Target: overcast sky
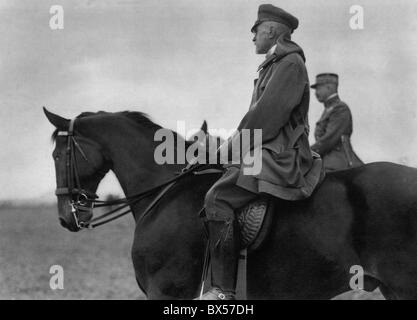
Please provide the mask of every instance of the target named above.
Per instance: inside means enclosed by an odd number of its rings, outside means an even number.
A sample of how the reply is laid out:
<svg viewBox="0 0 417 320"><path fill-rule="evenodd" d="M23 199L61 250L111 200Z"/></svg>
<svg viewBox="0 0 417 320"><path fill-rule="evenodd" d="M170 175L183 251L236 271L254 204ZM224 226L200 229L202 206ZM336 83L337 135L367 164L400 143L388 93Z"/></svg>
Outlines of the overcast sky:
<svg viewBox="0 0 417 320"><path fill-rule="evenodd" d="M147 112L154 121L175 130L177 120L185 121L187 128L198 127L205 118L211 128L234 129L248 109L257 67L265 58L255 54L250 28L255 20L258 7L264 1L232 0L166 0L62 1L0 0L0 199L15 198L53 198L55 175L51 153L54 148L49 139L53 129L42 113L42 105L69 119L84 111L109 111L132 110ZM332 1L328 0L288 0L270 2L287 10L299 18L301 24L292 37L304 50L311 83L319 72L337 72L340 77L340 96L351 108L354 120L353 147L365 162L384 160L417 166L417 2L413 0ZM361 5L364 10L364 30L352 30L349 26L351 5ZM64 30L50 30L51 5L61 5L64 10ZM310 107L310 123L313 129L323 108L312 95ZM119 190L114 180L107 178L99 190L102 194Z"/></svg>

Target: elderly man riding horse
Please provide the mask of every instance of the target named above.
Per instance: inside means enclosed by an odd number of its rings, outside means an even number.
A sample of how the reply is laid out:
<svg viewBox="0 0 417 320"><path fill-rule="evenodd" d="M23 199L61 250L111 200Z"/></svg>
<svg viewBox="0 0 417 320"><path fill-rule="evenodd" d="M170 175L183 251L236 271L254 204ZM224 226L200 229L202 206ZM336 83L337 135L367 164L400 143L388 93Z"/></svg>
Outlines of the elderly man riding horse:
<svg viewBox="0 0 417 320"><path fill-rule="evenodd" d="M236 224L235 211L256 198L261 194L267 194L286 200L300 200L309 197L323 176L322 159L310 149L308 138L309 83L303 50L291 40L291 34L298 26L298 19L280 8L267 4L259 7L257 20L251 30L255 35L253 39L257 54L266 54L266 59L259 67L259 77L256 81L251 104L249 110L240 123L236 134L222 145L218 151L222 154L230 154L233 142L240 138L242 130L262 129L262 138L261 145L252 145L249 150L242 147L241 160L250 149L259 148L262 166L260 172L254 175L245 175L243 165L225 164L225 173L212 187L207 193L205 201L205 216L208 226L212 268L211 287L201 298L205 300L218 299L234 299L236 283L239 247L239 231Z"/></svg>

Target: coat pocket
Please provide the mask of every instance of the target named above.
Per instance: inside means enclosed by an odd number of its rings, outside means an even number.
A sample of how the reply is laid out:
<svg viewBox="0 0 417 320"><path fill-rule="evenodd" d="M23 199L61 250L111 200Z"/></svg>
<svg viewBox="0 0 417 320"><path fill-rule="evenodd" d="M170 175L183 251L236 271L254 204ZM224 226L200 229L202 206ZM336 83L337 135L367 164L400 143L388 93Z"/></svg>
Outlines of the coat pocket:
<svg viewBox="0 0 417 320"><path fill-rule="evenodd" d="M262 169L257 178L280 186L296 188L303 186L303 180L300 171L298 155L299 151L298 148L288 148L284 151L277 153L269 149L262 149Z"/></svg>

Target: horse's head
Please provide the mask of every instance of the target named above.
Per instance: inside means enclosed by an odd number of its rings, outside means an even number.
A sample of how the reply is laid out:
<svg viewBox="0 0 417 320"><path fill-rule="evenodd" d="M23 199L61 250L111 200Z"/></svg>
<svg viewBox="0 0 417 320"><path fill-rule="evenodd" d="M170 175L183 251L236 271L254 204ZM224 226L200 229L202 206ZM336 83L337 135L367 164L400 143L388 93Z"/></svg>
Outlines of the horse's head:
<svg viewBox="0 0 417 320"><path fill-rule="evenodd" d="M92 217L92 201L97 197L95 193L99 183L110 168L110 163L105 157L102 149L98 143L86 137L85 132L88 132L88 118L77 118L74 120L69 120L52 113L44 108L44 112L50 123L54 125L56 129L53 135L55 142L55 148L52 154L55 165L56 177L58 208L59 219L62 226L73 232L79 231Z"/></svg>

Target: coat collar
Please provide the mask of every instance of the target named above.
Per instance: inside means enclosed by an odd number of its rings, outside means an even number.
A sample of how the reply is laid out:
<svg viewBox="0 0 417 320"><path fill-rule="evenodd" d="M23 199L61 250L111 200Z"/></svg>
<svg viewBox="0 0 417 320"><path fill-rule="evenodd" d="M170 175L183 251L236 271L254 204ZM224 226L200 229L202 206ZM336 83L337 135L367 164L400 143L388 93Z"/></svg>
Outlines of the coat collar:
<svg viewBox="0 0 417 320"><path fill-rule="evenodd" d="M268 51L266 55L266 59L267 59L273 54L274 54L275 51L277 47L277 44L275 44L275 45L271 47Z"/></svg>
<svg viewBox="0 0 417 320"><path fill-rule="evenodd" d="M263 63L259 66L257 71L259 72L261 71L267 67L272 63L276 61L278 57L275 52L268 57L266 59Z"/></svg>
<svg viewBox="0 0 417 320"><path fill-rule="evenodd" d="M328 108L332 106L336 103L340 101L340 99L337 93L330 95L324 103L325 108Z"/></svg>
<svg viewBox="0 0 417 320"><path fill-rule="evenodd" d="M295 53L299 54L303 59L305 61L303 50L294 42L290 40L290 33L284 33L279 36L276 43L269 51L264 62L259 66L258 71L259 72L266 68L271 64L281 59L290 54Z"/></svg>

